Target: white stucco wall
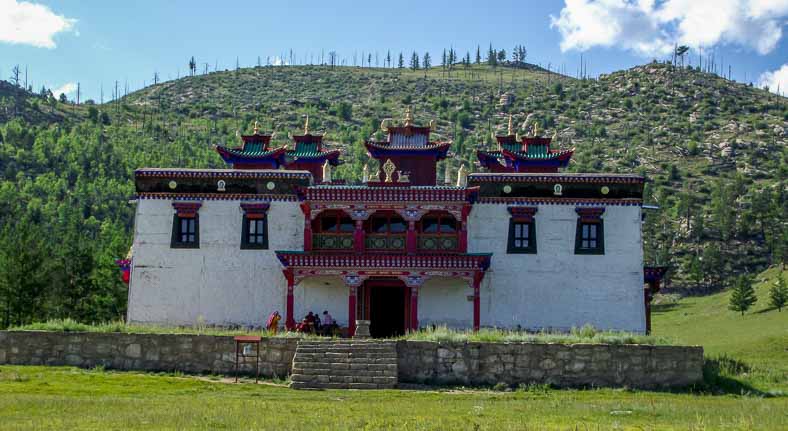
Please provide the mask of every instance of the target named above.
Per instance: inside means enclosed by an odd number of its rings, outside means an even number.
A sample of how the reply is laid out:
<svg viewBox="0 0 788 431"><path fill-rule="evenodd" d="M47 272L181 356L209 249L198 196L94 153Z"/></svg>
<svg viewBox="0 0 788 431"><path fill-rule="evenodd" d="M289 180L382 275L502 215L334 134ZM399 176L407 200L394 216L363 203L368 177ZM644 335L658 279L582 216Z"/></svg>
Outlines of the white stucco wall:
<svg viewBox="0 0 788 431"><path fill-rule="evenodd" d="M200 249L174 249L170 247L174 209L170 200L140 199L137 204L134 241L134 255L128 307L128 322L193 325L201 320L208 324L225 325L262 325L273 310L279 310L284 316L286 287L281 265L274 254L274 250L301 250L303 246L303 216L296 202L270 202L269 250L240 250L242 215L240 201L222 200L203 200L199 213Z"/></svg>
<svg viewBox="0 0 788 431"><path fill-rule="evenodd" d="M322 317L322 311L327 310L338 323L341 326L347 326L348 320L348 313L349 289L338 276L327 276L303 279L294 289L294 319L298 322L310 311L317 313Z"/></svg>
<svg viewBox="0 0 788 431"><path fill-rule="evenodd" d="M468 220L469 252L493 252L492 263L481 287L481 322L483 326L567 329L589 323L598 328L641 332L645 329L643 299L642 250L640 208L636 206L607 206L604 215L605 255L574 255L576 216L574 205L539 205L535 218L538 254L506 254L509 216L506 204L475 204ZM273 250L301 250L303 246L303 216L296 202L270 202L269 250L240 250L242 212L239 201L203 201L200 211L200 249L170 249L173 209L170 200L141 199L137 204L132 275L129 294L128 317L129 322L193 325L199 321L219 325L261 325L270 312L278 310L285 315L286 282ZM463 328L472 327L472 302L466 299L472 292L465 280L439 277L428 280L421 288L419 298L419 321L421 326L438 325ZM294 289L294 317L297 321L309 311L321 312L327 309L342 326L347 324L348 290L339 277L316 277L301 281Z"/></svg>
<svg viewBox="0 0 788 431"><path fill-rule="evenodd" d="M445 326L452 328L470 328L473 324L473 302L468 300L468 296L474 293L466 280L458 278L436 277L426 281L419 291L418 315L420 327L427 327L432 325Z"/></svg>
<svg viewBox="0 0 788 431"><path fill-rule="evenodd" d="M481 326L523 327L531 329L550 328L562 330L589 324L601 329L622 330L641 332L645 330L645 318L643 300L643 261L641 227L641 209L637 206L607 206L604 215L605 255L574 255L574 245L577 215L573 205L539 205L535 217L538 254L507 254L508 222L510 215L505 204L475 204L468 220L469 240L469 252L493 252L492 262L481 287Z"/></svg>

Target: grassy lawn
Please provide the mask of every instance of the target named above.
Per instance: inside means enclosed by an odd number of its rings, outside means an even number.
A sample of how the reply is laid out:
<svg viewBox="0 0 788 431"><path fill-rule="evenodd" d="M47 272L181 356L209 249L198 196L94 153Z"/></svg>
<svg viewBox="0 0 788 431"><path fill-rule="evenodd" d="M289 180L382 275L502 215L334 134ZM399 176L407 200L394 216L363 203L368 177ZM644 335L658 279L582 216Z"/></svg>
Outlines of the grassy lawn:
<svg viewBox="0 0 788 431"><path fill-rule="evenodd" d="M767 398L729 395L716 396L679 393L615 390L554 390L541 387L511 392L476 390L413 391L405 390L377 391L297 391L274 385L233 384L207 378L86 370L64 367L25 367L1 366L0 371L0 423L3 430L32 429L284 429L494 429L627 429L650 430L688 429L788 429L788 397Z"/></svg>
<svg viewBox="0 0 788 431"><path fill-rule="evenodd" d="M788 391L788 308L780 312L769 307L768 291L778 273L776 267L759 274L755 288L758 301L744 316L728 309L730 290L707 296L683 298L677 301L667 301L654 307L653 331L656 336L666 336L681 344L703 345L706 357L726 357L740 362L740 377L762 390L776 390ZM783 271L784 276L788 279L788 271Z"/></svg>

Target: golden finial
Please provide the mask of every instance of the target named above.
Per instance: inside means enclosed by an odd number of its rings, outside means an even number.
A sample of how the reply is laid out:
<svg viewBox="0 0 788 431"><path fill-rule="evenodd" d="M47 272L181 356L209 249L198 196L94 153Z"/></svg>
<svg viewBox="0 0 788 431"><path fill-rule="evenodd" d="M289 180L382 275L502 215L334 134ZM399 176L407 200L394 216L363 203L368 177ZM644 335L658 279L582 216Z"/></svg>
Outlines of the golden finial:
<svg viewBox="0 0 788 431"><path fill-rule="evenodd" d="M507 136L511 136L514 134L513 131L513 118L511 114L509 115L508 124L508 131Z"/></svg>
<svg viewBox="0 0 788 431"><path fill-rule="evenodd" d="M538 132L538 124L535 122L533 126L533 136L535 137L539 137Z"/></svg>
<svg viewBox="0 0 788 431"><path fill-rule="evenodd" d="M363 167L362 176L362 182L364 182L365 183L369 181L369 169L368 164L365 163Z"/></svg>
<svg viewBox="0 0 788 431"><path fill-rule="evenodd" d="M258 134L259 130L259 124L257 120L255 120L253 129L253 133L256 135Z"/></svg>
<svg viewBox="0 0 788 431"><path fill-rule="evenodd" d="M413 119L410 106L409 105L406 109L405 113L404 124L406 127L414 125L413 124Z"/></svg>
<svg viewBox="0 0 788 431"><path fill-rule="evenodd" d="M310 134L309 127L309 116L307 113L304 126L304 135L308 135Z"/></svg>

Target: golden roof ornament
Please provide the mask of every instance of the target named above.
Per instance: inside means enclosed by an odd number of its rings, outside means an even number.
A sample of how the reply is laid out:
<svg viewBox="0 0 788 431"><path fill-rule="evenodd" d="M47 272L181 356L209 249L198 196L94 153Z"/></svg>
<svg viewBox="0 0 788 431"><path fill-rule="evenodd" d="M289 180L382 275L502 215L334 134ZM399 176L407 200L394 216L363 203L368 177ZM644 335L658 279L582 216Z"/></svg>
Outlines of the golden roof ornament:
<svg viewBox="0 0 788 431"><path fill-rule="evenodd" d="M412 115L410 106L409 105L406 109L405 113L404 124L405 127L409 127L413 125L413 117Z"/></svg>
<svg viewBox="0 0 788 431"><path fill-rule="evenodd" d="M465 187L467 183L467 172L463 163L462 165L461 163L460 167L457 172L457 184L456 182L457 187Z"/></svg>
<svg viewBox="0 0 788 431"><path fill-rule="evenodd" d="M328 183L332 182L332 171L331 166L328 160L326 160L322 168L323 180L324 183Z"/></svg>
<svg viewBox="0 0 788 431"><path fill-rule="evenodd" d="M304 135L308 135L310 134L309 127L309 116L307 113L304 125Z"/></svg>
<svg viewBox="0 0 788 431"><path fill-rule="evenodd" d="M385 174L385 178L384 182L388 183L393 182L392 173L396 170L396 166L395 165L391 160L392 159L387 159L382 168Z"/></svg>
<svg viewBox="0 0 788 431"><path fill-rule="evenodd" d="M257 120L255 120L253 130L254 135L257 135L259 131L259 124Z"/></svg>
<svg viewBox="0 0 788 431"><path fill-rule="evenodd" d="M365 163L363 167L362 174L362 182L366 183L367 182L369 181L369 169L368 164Z"/></svg>
<svg viewBox="0 0 788 431"><path fill-rule="evenodd" d="M533 126L533 135L534 137L538 137L538 124L535 122Z"/></svg>
<svg viewBox="0 0 788 431"><path fill-rule="evenodd" d="M513 130L513 118L511 114L509 115L508 124L508 131L507 136L511 136L514 135Z"/></svg>

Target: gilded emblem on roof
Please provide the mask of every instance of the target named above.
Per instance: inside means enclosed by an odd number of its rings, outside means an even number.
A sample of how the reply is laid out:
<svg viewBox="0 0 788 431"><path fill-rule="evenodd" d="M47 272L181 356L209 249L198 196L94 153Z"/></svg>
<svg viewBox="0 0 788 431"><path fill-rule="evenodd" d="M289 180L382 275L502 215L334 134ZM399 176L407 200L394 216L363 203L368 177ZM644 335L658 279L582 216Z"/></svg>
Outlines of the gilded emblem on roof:
<svg viewBox="0 0 788 431"><path fill-rule="evenodd" d="M385 174L385 178L384 182L389 183L393 181L392 176L393 172L397 169L396 168L395 164L390 160L392 159L387 159L382 168Z"/></svg>

